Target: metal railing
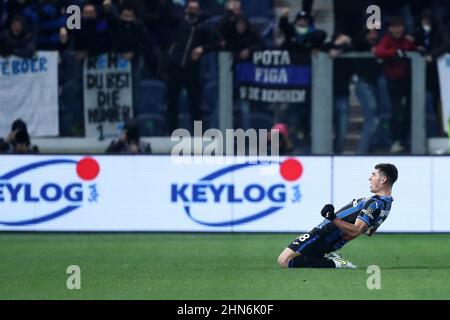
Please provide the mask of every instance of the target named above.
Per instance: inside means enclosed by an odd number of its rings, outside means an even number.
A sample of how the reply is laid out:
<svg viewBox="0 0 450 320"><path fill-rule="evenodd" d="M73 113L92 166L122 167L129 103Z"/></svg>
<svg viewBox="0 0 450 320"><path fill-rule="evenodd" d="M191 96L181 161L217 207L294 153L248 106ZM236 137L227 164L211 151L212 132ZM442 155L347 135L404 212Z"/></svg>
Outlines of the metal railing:
<svg viewBox="0 0 450 320"><path fill-rule="evenodd" d="M312 144L311 149L313 154L333 154L333 59L326 53L320 52L312 55L312 85L311 118ZM426 88L426 65L425 60L418 52L409 52L406 57L411 58L411 154L426 154L425 106ZM219 127L224 133L226 128L233 128L233 103L232 94L233 90L232 57L230 53L224 52L219 53ZM375 58L373 54L369 53L350 52L340 55L338 59L347 58L357 59L364 58Z"/></svg>

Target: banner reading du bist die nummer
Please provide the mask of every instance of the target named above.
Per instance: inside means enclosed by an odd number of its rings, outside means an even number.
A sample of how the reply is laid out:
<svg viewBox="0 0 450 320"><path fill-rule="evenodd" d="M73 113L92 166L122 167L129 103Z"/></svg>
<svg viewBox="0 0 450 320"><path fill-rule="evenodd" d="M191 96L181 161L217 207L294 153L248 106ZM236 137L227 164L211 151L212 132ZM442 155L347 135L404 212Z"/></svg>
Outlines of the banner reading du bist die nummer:
<svg viewBox="0 0 450 320"><path fill-rule="evenodd" d="M131 61L123 58L118 55L110 53L97 56L91 56L85 59L84 68L84 99L85 121L85 133L86 137L110 137L117 136L118 132L118 128L124 121L132 116L132 80Z"/></svg>

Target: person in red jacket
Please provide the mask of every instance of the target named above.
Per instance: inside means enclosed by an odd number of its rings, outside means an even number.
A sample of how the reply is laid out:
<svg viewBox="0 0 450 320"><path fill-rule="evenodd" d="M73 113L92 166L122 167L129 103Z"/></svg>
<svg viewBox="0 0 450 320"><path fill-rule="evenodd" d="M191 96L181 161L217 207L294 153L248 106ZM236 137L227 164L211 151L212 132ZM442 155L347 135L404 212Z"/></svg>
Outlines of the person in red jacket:
<svg viewBox="0 0 450 320"><path fill-rule="evenodd" d="M393 143L390 151L395 153L404 151L410 147L410 124L411 112L410 97L411 93L410 74L410 61L406 57L405 51L414 51L416 47L410 36L405 35L405 28L403 20L398 17L394 17L389 20L388 31L375 49L375 56L384 60L383 63L383 71L387 81L389 90L392 108L391 113L391 123L390 123L392 139Z"/></svg>

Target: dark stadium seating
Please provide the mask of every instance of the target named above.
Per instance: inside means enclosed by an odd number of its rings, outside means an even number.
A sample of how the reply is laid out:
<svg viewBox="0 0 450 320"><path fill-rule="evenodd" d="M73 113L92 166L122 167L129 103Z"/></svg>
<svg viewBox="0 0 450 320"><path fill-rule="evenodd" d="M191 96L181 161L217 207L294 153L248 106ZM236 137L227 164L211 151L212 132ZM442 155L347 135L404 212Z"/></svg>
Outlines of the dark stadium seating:
<svg viewBox="0 0 450 320"><path fill-rule="evenodd" d="M179 104L179 112L183 113L184 112L189 112L189 103L188 99L187 90L186 89L182 89L180 93Z"/></svg>
<svg viewBox="0 0 450 320"><path fill-rule="evenodd" d="M253 30L254 30L260 35L264 42L265 46L270 48L274 46L273 32L275 27L275 23L272 19L263 17L252 17L249 19Z"/></svg>
<svg viewBox="0 0 450 320"><path fill-rule="evenodd" d="M166 99L167 91L165 83L161 81L152 79L148 79L139 81L138 90L138 96L137 101L135 105L135 112L137 115L147 113L161 113L165 112L166 106Z"/></svg>
<svg viewBox="0 0 450 320"><path fill-rule="evenodd" d="M178 118L179 124L178 122L178 127L186 129L193 133L193 121L191 121L191 118L190 113L186 112L180 112Z"/></svg>
<svg viewBox="0 0 450 320"><path fill-rule="evenodd" d="M74 81L68 81L63 85L61 86L60 101L60 136L69 136L74 134L74 130L77 125L82 125L84 117L82 99L83 93L82 95L81 87Z"/></svg>
<svg viewBox="0 0 450 320"><path fill-rule="evenodd" d="M252 112L250 115L250 127L257 130L260 129L271 129L273 124L273 117L267 114L263 113L256 112Z"/></svg>
<svg viewBox="0 0 450 320"><path fill-rule="evenodd" d="M202 108L203 112L207 115L213 112L217 109L218 103L218 82L214 80L215 81L209 81L204 83L203 88L203 104ZM189 107L189 102L187 92L184 88L180 94L179 108L179 112L184 113L189 113L190 108Z"/></svg>
<svg viewBox="0 0 450 320"><path fill-rule="evenodd" d="M219 124L218 123L218 112L214 112L214 113L204 116L204 118L203 131L213 128L218 128Z"/></svg>
<svg viewBox="0 0 450 320"><path fill-rule="evenodd" d="M273 10L274 6L273 4L274 0L241 0L242 8L244 13L249 17L258 17L273 18Z"/></svg>
<svg viewBox="0 0 450 320"><path fill-rule="evenodd" d="M207 14L211 14L215 15L218 14L222 14L224 10L224 1L222 0L200 0L199 2L203 12Z"/></svg>
<svg viewBox="0 0 450 320"><path fill-rule="evenodd" d="M214 112L217 108L218 104L218 85L217 81L210 81L205 83L203 90L203 110L206 114L210 114Z"/></svg>
<svg viewBox="0 0 450 320"><path fill-rule="evenodd" d="M201 60L202 72L202 79L205 81L212 81L210 80L217 81L218 79L218 54L215 52L211 53L209 53L203 56Z"/></svg>
<svg viewBox="0 0 450 320"><path fill-rule="evenodd" d="M201 26L207 28L212 29L216 27L217 23L221 20L222 16L222 14L218 14L210 17L201 22Z"/></svg>
<svg viewBox="0 0 450 320"><path fill-rule="evenodd" d="M139 115L136 117L138 124L141 136L163 136L167 134L166 118L160 114L156 113L145 113Z"/></svg>

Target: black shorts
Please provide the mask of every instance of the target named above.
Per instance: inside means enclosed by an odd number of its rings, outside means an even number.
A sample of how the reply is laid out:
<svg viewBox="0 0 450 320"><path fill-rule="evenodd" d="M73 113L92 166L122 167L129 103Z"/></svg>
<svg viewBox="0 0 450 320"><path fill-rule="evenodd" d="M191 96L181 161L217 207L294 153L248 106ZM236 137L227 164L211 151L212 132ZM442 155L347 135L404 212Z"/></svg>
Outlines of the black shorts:
<svg viewBox="0 0 450 320"><path fill-rule="evenodd" d="M327 253L334 251L333 247L328 243L323 240L315 229L307 233L302 234L293 240L287 247L298 253L308 255L318 256L322 256Z"/></svg>

